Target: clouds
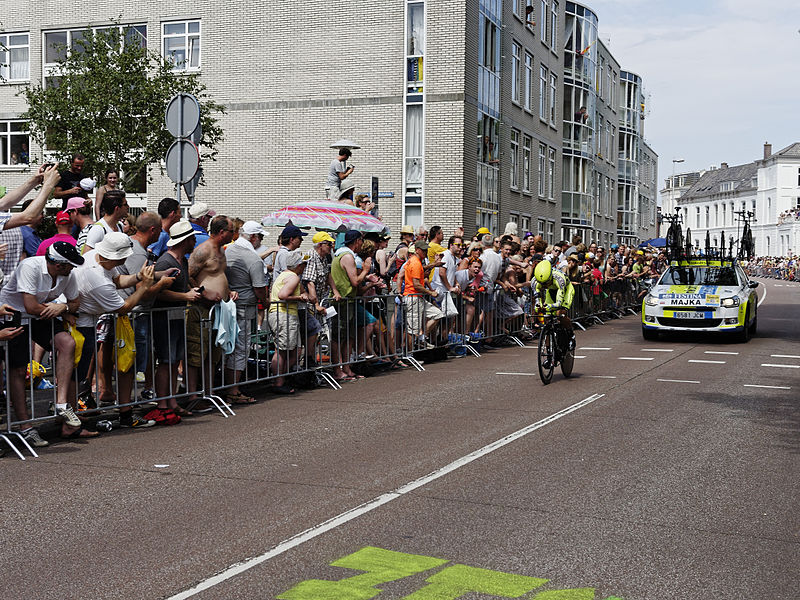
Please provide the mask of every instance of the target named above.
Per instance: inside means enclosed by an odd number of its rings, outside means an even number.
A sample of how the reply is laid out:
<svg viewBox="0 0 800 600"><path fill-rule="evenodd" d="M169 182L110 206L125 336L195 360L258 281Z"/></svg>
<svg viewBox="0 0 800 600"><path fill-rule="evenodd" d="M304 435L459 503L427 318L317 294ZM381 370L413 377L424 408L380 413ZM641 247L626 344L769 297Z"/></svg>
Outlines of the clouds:
<svg viewBox="0 0 800 600"><path fill-rule="evenodd" d="M645 123L645 136L660 156L660 181L672 171L672 158L686 158L683 168L697 170L723 161L733 164L749 162L761 156L761 146L765 140L771 141L776 150L800 138L800 129L792 117L799 89L797 58L800 54L800 11L795 0L765 0L757 4L749 0L716 0L709 2L647 2L643 0L604 0L589 4L598 15L601 39L611 38L610 49L624 68L642 75L646 92L652 95L651 113Z"/></svg>

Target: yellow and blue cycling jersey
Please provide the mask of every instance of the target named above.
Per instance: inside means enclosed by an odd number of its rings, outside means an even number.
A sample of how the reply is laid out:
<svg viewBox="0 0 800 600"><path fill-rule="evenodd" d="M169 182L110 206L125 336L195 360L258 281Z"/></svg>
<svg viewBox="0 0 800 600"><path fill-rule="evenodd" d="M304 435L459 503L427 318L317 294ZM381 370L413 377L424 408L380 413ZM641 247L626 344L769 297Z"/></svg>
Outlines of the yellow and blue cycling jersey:
<svg viewBox="0 0 800 600"><path fill-rule="evenodd" d="M551 279L548 285L537 283L536 290L539 294L539 303L546 304L552 305L553 309L570 309L574 296L574 287L565 274L557 269L553 269Z"/></svg>

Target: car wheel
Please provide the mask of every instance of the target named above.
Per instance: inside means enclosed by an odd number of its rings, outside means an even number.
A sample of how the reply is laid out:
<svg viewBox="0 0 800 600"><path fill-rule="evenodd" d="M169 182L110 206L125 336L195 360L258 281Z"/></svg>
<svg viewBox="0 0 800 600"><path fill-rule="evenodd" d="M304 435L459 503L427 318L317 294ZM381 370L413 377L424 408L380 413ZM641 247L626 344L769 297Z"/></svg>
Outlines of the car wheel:
<svg viewBox="0 0 800 600"><path fill-rule="evenodd" d="M643 327L642 332L643 340L654 341L658 339L658 331L647 329Z"/></svg>
<svg viewBox="0 0 800 600"><path fill-rule="evenodd" d="M751 323L749 326L749 334L751 337L756 335L757 331L757 308L756 310Z"/></svg>

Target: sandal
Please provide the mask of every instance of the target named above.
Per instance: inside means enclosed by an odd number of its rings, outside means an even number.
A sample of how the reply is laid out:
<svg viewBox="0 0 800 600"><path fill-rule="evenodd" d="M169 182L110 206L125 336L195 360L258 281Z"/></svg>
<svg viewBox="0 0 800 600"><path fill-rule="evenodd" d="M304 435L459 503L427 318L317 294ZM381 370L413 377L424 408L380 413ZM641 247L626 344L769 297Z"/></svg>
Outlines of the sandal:
<svg viewBox="0 0 800 600"><path fill-rule="evenodd" d="M257 402L255 398L246 395L241 392L237 394L227 394L225 397L226 400L236 405L240 405L253 404Z"/></svg>
<svg viewBox="0 0 800 600"><path fill-rule="evenodd" d="M356 380L358 378L355 376L350 376L346 375L346 376L339 378L334 377L335 381L340 382L348 382Z"/></svg>
<svg viewBox="0 0 800 600"><path fill-rule="evenodd" d="M179 406L173 409L162 409L165 410L170 410L175 414L181 417L189 417L193 416L193 412L182 407Z"/></svg>
<svg viewBox="0 0 800 600"><path fill-rule="evenodd" d="M72 432L68 434L61 433L61 437L64 439L79 439L99 437L100 433L96 431L92 432L82 427L80 427Z"/></svg>

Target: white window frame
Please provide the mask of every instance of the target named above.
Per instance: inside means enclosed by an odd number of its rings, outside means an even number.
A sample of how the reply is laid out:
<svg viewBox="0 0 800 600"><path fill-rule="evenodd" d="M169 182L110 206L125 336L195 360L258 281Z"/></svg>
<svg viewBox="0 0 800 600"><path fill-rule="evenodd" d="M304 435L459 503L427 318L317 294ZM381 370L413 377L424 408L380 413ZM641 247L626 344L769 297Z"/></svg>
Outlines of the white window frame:
<svg viewBox="0 0 800 600"><path fill-rule="evenodd" d="M524 108L528 111L532 111L533 85L533 70L535 63L533 55L528 52L525 52L525 63L524 67L525 71L524 82Z"/></svg>
<svg viewBox="0 0 800 600"><path fill-rule="evenodd" d="M523 137L522 180L522 188L524 192L529 193L531 192L531 182L532 138L527 135Z"/></svg>
<svg viewBox="0 0 800 600"><path fill-rule="evenodd" d="M166 40L183 38L184 42L183 48L187 58L187 62L182 65L174 64L172 71L177 73L186 72L197 72L201 70L202 66L202 24L201 19L187 19L185 20L161 21L161 53L164 58L170 59L166 49ZM192 42L195 38L198 44L197 61L197 65L192 65L188 62L191 56ZM184 24L184 31L181 33L175 33L167 34L166 29L169 25ZM189 32L189 26L196 23L198 26L198 32Z"/></svg>
<svg viewBox="0 0 800 600"><path fill-rule="evenodd" d="M547 21L548 23L547 14L547 0L540 0L540 37L543 44L547 45Z"/></svg>
<svg viewBox="0 0 800 600"><path fill-rule="evenodd" d="M540 96L539 101L539 117L542 122L547 122L547 111L548 107L547 100L548 78L548 71L546 67L540 64L540 79L539 92Z"/></svg>
<svg viewBox="0 0 800 600"><path fill-rule="evenodd" d="M556 109L557 87L558 86L557 77L552 71L549 78L550 89L549 94L549 122L552 127L556 127Z"/></svg>
<svg viewBox="0 0 800 600"><path fill-rule="evenodd" d="M545 198L546 194L546 170L547 158L546 145L539 143L539 158L538 181L538 194L541 199Z"/></svg>
<svg viewBox="0 0 800 600"><path fill-rule="evenodd" d="M544 240L546 233L546 221L544 218L541 218L537 219L537 234L541 236Z"/></svg>
<svg viewBox="0 0 800 600"><path fill-rule="evenodd" d="M30 31L21 31L19 32L4 32L0 33L0 84L30 81ZM23 48L27 49L26 70L26 76L21 78L11 78L12 67L11 62L11 50L20 49ZM17 43L11 44L11 37L25 36L27 40L26 44Z"/></svg>
<svg viewBox="0 0 800 600"><path fill-rule="evenodd" d="M515 42L512 42L512 64L511 75L512 79L511 84L511 88L512 102L520 104L521 100L520 81L521 83L521 45Z"/></svg>
<svg viewBox="0 0 800 600"><path fill-rule="evenodd" d="M548 201L555 202L555 171L556 167L555 148L548 148Z"/></svg>
<svg viewBox="0 0 800 600"><path fill-rule="evenodd" d="M510 135L510 153L509 157L510 175L510 188L516 191L519 187L519 161L520 139L520 131L511 128Z"/></svg>
<svg viewBox="0 0 800 600"><path fill-rule="evenodd" d="M1 119L0 125L3 125L3 131L0 131L0 145L5 147L7 162L0 162L0 167L5 168L19 168L23 169L28 168L31 159L30 154L30 135L29 128L26 126L24 131L19 131L11 132L11 123L22 123L27 124L27 121L20 119ZM22 137L27 136L28 152L28 163L20 163L14 164L10 163L11 153L11 141L12 137ZM3 154L0 150L0 161L2 158Z"/></svg>
<svg viewBox="0 0 800 600"><path fill-rule="evenodd" d="M559 31L558 26L558 2L555 0L551 0L550 21L550 47L553 52L557 52L557 32Z"/></svg>

